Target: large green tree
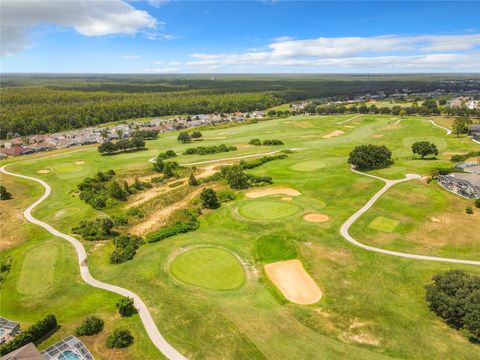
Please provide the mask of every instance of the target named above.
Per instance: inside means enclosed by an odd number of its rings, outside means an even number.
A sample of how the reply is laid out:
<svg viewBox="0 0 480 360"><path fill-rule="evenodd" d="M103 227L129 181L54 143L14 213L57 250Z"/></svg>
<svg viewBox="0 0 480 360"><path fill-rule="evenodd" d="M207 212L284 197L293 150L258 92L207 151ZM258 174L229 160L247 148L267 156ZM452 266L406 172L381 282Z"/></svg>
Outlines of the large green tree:
<svg viewBox="0 0 480 360"><path fill-rule="evenodd" d="M436 145L427 141L422 141L418 142L415 142L412 146L412 151L415 156L416 154L420 155L422 159L426 156L431 155L435 156L438 155L438 149Z"/></svg>
<svg viewBox="0 0 480 360"><path fill-rule="evenodd" d="M217 196L216 192L212 189L210 188L206 188L202 190L200 197L202 202L202 206L209 209L215 209L219 207L220 205Z"/></svg>
<svg viewBox="0 0 480 360"><path fill-rule="evenodd" d="M366 145L360 145L356 147L351 151L349 156L348 163L352 164L357 170L370 170L382 168L387 167L393 163L391 156L391 151L384 146L372 145L371 143Z"/></svg>

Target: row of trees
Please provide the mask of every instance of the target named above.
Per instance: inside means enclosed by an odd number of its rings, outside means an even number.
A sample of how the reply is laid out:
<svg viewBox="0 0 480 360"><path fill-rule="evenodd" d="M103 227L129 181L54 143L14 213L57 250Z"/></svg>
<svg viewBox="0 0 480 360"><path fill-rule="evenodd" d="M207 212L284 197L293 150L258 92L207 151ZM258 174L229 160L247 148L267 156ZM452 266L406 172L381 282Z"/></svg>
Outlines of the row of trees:
<svg viewBox="0 0 480 360"><path fill-rule="evenodd" d="M250 146L251 145L258 146L271 146L282 145L284 144L281 140L275 139L268 140L270 139L263 140L263 143L260 139L256 138L249 141Z"/></svg>
<svg viewBox="0 0 480 360"><path fill-rule="evenodd" d="M189 148L184 151L183 154L186 155L191 155L195 154L200 155L205 155L219 153L224 152L228 152L237 150L238 149L234 146L228 146L224 144L219 145L209 146L207 147L201 146L193 148Z"/></svg>
<svg viewBox="0 0 480 360"><path fill-rule="evenodd" d="M145 149L145 140L139 137L135 137L130 139L121 139L116 142L106 141L99 145L98 151L103 154L111 154L129 151L136 150Z"/></svg>
<svg viewBox="0 0 480 360"><path fill-rule="evenodd" d="M202 138L202 133L198 131L193 131L191 134L185 131L183 131L179 133L177 137L177 141L183 143L189 143L193 140L197 140Z"/></svg>

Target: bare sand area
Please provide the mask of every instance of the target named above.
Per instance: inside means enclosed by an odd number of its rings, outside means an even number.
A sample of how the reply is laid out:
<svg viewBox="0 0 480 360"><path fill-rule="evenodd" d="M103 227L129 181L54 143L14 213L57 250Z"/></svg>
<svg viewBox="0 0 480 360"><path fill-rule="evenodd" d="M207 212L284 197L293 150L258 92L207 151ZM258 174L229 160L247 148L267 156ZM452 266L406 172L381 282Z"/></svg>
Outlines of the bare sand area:
<svg viewBox="0 0 480 360"><path fill-rule="evenodd" d="M257 198L272 195L285 195L290 197L292 196L296 196L301 195L301 193L294 189L288 188L267 188L265 189L259 189L247 192L245 195L248 198Z"/></svg>
<svg viewBox="0 0 480 360"><path fill-rule="evenodd" d="M302 263L298 260L290 260L286 261L281 261L265 265L265 271L269 278L288 300L294 303L304 305L313 304L319 301L322 297L322 293L320 289L303 267Z"/></svg>
<svg viewBox="0 0 480 360"><path fill-rule="evenodd" d="M304 216L304 218L306 221L313 222L325 222L329 220L330 219L328 215L324 214L315 213L311 213Z"/></svg>
<svg viewBox="0 0 480 360"><path fill-rule="evenodd" d="M323 138L330 138L339 136L345 133L343 132L345 131L339 130L335 130L323 136Z"/></svg>

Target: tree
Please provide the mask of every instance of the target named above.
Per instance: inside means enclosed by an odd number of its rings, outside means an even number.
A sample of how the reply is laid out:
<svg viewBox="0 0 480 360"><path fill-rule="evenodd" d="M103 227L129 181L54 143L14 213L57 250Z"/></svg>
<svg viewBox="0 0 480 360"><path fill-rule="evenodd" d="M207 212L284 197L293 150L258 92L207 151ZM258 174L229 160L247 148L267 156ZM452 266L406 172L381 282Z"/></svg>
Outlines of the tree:
<svg viewBox="0 0 480 360"><path fill-rule="evenodd" d="M169 158L177 157L177 153L176 155L175 151L171 150L167 150L165 153L166 157Z"/></svg>
<svg viewBox="0 0 480 360"><path fill-rule="evenodd" d="M458 138L461 134L465 134L468 130L468 126L472 124L472 122L469 117L463 116L465 117L459 117L454 120L453 127L453 133L457 135Z"/></svg>
<svg viewBox="0 0 480 360"><path fill-rule="evenodd" d="M169 178L175 176L175 172L174 170L178 168L178 163L174 161L168 161L170 162L165 162L163 169L163 173L165 178Z"/></svg>
<svg viewBox="0 0 480 360"><path fill-rule="evenodd" d="M107 348L123 348L127 347L133 343L134 338L128 330L124 329L116 329L112 334L107 337L106 344Z"/></svg>
<svg viewBox="0 0 480 360"><path fill-rule="evenodd" d="M77 328L76 327L75 334L77 336L89 336L94 335L102 331L104 326L104 321L101 319L93 315L90 315L85 318L81 325Z"/></svg>
<svg viewBox="0 0 480 360"><path fill-rule="evenodd" d="M403 109L401 109L400 111L399 109L399 114L401 118L402 119L403 119L406 113L407 112Z"/></svg>
<svg viewBox="0 0 480 360"><path fill-rule="evenodd" d="M128 193L126 193L122 187L118 182L114 180L110 183L109 188L109 195L113 198L117 199L118 200L124 201L128 198Z"/></svg>
<svg viewBox="0 0 480 360"><path fill-rule="evenodd" d="M438 155L438 151L437 146L433 143L432 143L425 141L421 141L419 142L415 142L412 146L412 151L415 157L415 153L420 155L422 159L426 157L425 156L429 155L433 155L434 156Z"/></svg>
<svg viewBox="0 0 480 360"><path fill-rule="evenodd" d="M238 165L234 165L222 168L222 171L227 182L232 189L245 189L249 187L248 182L248 177L244 172L242 167Z"/></svg>
<svg viewBox="0 0 480 360"><path fill-rule="evenodd" d="M159 156L153 164L153 166L154 170L158 172L162 172L164 168L165 164L165 162L160 158L160 154Z"/></svg>
<svg viewBox="0 0 480 360"><path fill-rule="evenodd" d="M194 131L193 133L192 131L191 138L194 139L198 139L202 137L202 133L198 131Z"/></svg>
<svg viewBox="0 0 480 360"><path fill-rule="evenodd" d="M98 147L98 151L101 153L106 153L110 154L116 151L117 151L117 145L110 141L106 141L108 142L104 142Z"/></svg>
<svg viewBox="0 0 480 360"><path fill-rule="evenodd" d="M273 110L269 110L267 113L267 115L271 117L271 116L275 116L276 115L276 111L272 109Z"/></svg>
<svg viewBox="0 0 480 360"><path fill-rule="evenodd" d="M145 147L145 140L139 137L135 137L130 140L130 147L136 149L140 149Z"/></svg>
<svg viewBox="0 0 480 360"><path fill-rule="evenodd" d="M197 179L196 178L193 173L191 173L189 179L188 183L189 183L190 186L198 186L198 184L199 184Z"/></svg>
<svg viewBox="0 0 480 360"><path fill-rule="evenodd" d="M202 206L209 209L215 209L219 207L220 206L216 193L213 189L209 188L206 188L202 190L200 197L202 202Z"/></svg>
<svg viewBox="0 0 480 360"><path fill-rule="evenodd" d="M262 144L262 142L257 138L250 140L249 143L251 145L257 146L261 146Z"/></svg>
<svg viewBox="0 0 480 360"><path fill-rule="evenodd" d="M180 132L178 136L177 135L177 140L178 142L187 143L191 142L191 137L189 133L187 132Z"/></svg>
<svg viewBox="0 0 480 360"><path fill-rule="evenodd" d="M349 156L348 163L352 164L357 170L369 170L382 168L387 167L393 163L391 156L391 152L384 146L380 146L370 144L366 145L360 145L354 148L354 149Z"/></svg>
<svg viewBox="0 0 480 360"><path fill-rule="evenodd" d="M137 311L134 305L134 301L132 298L128 297L124 297L116 303L116 307L119 313L122 317L126 317L131 316L137 313Z"/></svg>
<svg viewBox="0 0 480 360"><path fill-rule="evenodd" d="M127 139L122 139L118 141L115 144L118 150L123 151L124 151L130 148L131 146L131 142ZM104 144L106 144L105 142Z"/></svg>
<svg viewBox="0 0 480 360"><path fill-rule="evenodd" d="M7 189L3 186L0 185L0 200L7 200L12 199L12 197L11 193L7 191Z"/></svg>

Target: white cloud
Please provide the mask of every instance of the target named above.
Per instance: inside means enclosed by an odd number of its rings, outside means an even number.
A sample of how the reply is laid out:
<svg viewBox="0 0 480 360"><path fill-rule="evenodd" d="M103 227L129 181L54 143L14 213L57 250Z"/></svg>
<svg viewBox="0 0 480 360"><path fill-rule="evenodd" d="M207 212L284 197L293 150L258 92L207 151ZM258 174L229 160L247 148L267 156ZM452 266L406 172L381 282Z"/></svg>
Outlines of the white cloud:
<svg viewBox="0 0 480 360"><path fill-rule="evenodd" d="M147 0L147 3L152 6L158 8L164 5L170 1L171 0Z"/></svg>
<svg viewBox="0 0 480 360"><path fill-rule="evenodd" d="M53 25L75 29L79 33L86 36L100 36L118 34L133 35L143 28L155 29L160 23L145 11L136 9L124 1L118 0L103 1L99 0L71 0L65 1L45 0L41 1L31 0L1 0L1 31L2 55L11 55L32 46L28 34L31 28L37 25Z"/></svg>
<svg viewBox="0 0 480 360"><path fill-rule="evenodd" d="M149 31L151 32L146 32L146 37L151 40L164 40L166 41L178 39L179 37L174 35L156 32L154 31Z"/></svg>
<svg viewBox="0 0 480 360"><path fill-rule="evenodd" d="M202 70L206 67L216 66L224 68L228 71L242 69L255 71L259 69L263 71L281 67L294 67L312 70L339 71L351 71L367 69L372 72L379 71L400 71L404 70L433 71L448 71L458 69L462 69L466 71L480 71L480 66L478 49L480 44L480 34L460 35L389 35L369 37L345 37L327 38L323 37L314 39L294 40L284 37L275 39L267 46L268 50L248 51L241 53L224 53L214 54L194 53L189 56L193 59L186 65Z"/></svg>
<svg viewBox="0 0 480 360"><path fill-rule="evenodd" d="M133 55L134 54L130 55L123 55L123 58L130 60L140 59L141 57L141 55L135 55L137 54Z"/></svg>

